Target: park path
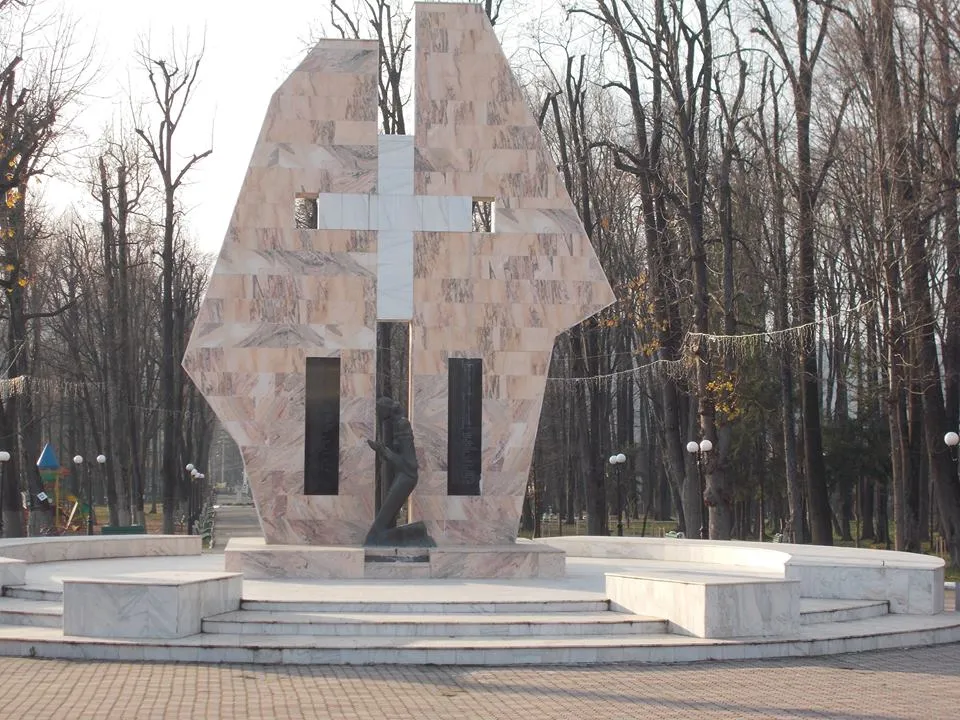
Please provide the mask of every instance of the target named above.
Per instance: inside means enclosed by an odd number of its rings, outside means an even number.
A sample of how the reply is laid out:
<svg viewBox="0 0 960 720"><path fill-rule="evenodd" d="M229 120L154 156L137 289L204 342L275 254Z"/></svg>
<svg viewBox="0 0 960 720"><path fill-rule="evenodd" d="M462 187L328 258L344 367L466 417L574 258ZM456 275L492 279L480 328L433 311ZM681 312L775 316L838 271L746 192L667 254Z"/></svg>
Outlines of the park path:
<svg viewBox="0 0 960 720"><path fill-rule="evenodd" d="M214 552L222 552L231 537L262 537L262 532L254 504L244 505L220 504L216 511Z"/></svg>
<svg viewBox="0 0 960 720"><path fill-rule="evenodd" d="M816 658L658 666L558 667L491 668L411 666L270 666L57 661L0 657L0 717L24 720L47 718L201 719L354 720L373 718L380 720L501 720L581 720L682 718L832 718L848 720L930 718L956 718L960 709L960 644ZM47 678L39 692L36 678Z"/></svg>

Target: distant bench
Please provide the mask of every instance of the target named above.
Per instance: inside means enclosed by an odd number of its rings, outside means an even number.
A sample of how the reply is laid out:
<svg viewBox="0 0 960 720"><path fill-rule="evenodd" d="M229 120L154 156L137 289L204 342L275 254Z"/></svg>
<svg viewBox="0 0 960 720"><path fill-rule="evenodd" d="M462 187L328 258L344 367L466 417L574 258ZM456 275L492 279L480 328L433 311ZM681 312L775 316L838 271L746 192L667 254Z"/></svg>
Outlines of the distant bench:
<svg viewBox="0 0 960 720"><path fill-rule="evenodd" d="M121 535L146 534L146 528L142 525L131 525L129 526L105 526L101 528L101 535Z"/></svg>
<svg viewBox="0 0 960 720"><path fill-rule="evenodd" d="M869 600L888 601L891 613L930 615L943 612L944 561L938 557L903 552L824 546L688 539L586 536L537 539L539 543L565 550L568 557L645 560L673 563L692 563L700 573L709 574L711 564L731 569L746 568L752 573L761 572L773 579L799 582L799 596L807 598ZM764 580L750 578L747 582L754 583Z"/></svg>
<svg viewBox="0 0 960 720"><path fill-rule="evenodd" d="M33 563L38 563L150 556L186 556L201 555L202 543L200 536L176 535L143 535L138 537L67 536L30 538L0 539L0 588L7 586L23 585L25 581L26 565Z"/></svg>

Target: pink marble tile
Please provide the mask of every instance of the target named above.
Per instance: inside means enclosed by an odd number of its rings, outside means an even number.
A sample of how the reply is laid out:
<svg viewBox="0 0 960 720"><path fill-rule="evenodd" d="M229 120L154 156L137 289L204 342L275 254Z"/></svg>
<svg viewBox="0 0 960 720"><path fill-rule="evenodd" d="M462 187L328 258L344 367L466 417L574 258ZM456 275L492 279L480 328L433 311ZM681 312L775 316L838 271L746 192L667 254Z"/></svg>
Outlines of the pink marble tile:
<svg viewBox="0 0 960 720"><path fill-rule="evenodd" d="M411 499L411 517L424 521L440 545L510 543L516 536L553 342L558 333L613 301L612 293L489 22L478 5L420 3L416 12L416 78L415 191L422 194L495 198L497 233L416 233L414 247L414 315L411 325L412 414L420 465L420 484ZM268 543L354 544L361 540L373 517L373 455L365 445L374 430L376 231L309 231L293 228L293 196L323 193L376 193L377 176L376 46L369 42L322 42L296 69L272 99L210 287L183 363L242 449ZM341 356L340 495L303 496L303 375L307 355ZM480 497L447 497L447 366L451 356L483 359L483 474Z"/></svg>
<svg viewBox="0 0 960 720"><path fill-rule="evenodd" d="M375 42L321 42L291 75L271 101L206 298L183 362L243 452L246 469L268 543L331 544L360 543L373 517L373 496L368 479L373 477L373 454L365 444L373 429L374 316L368 312L366 298L375 291L376 233L372 231L311 231L294 229L293 199L298 193L375 192L377 159L377 52ZM339 496L307 496L303 495L304 369L307 355L341 355L343 371L341 411L341 484Z"/></svg>
<svg viewBox="0 0 960 720"><path fill-rule="evenodd" d="M595 257L540 134L483 13L474 6L436 4L417 6L417 65L428 69L416 77L417 192L497 198L497 233L471 235L471 253L430 236L418 241L413 344L415 380L415 428L431 439L422 455L431 485L414 493L413 514L435 528L445 544L511 541L516 534L554 336L584 315L593 314L613 299L604 275L591 262ZM484 358L483 476L480 497L448 498L443 491L445 395L428 389L446 382L431 382L432 373L447 374L440 348L455 356ZM575 262L557 263L556 255L573 256ZM470 308L464 319L461 308Z"/></svg>

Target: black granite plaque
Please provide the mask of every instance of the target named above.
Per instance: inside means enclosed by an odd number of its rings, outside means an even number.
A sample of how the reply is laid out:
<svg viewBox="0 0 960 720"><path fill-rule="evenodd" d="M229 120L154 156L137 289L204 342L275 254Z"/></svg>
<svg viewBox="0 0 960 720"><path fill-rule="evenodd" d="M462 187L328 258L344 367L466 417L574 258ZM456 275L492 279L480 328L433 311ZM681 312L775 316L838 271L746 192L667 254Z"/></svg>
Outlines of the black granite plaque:
<svg viewBox="0 0 960 720"><path fill-rule="evenodd" d="M338 495L339 456L340 359L311 357L306 359L304 493L308 495Z"/></svg>
<svg viewBox="0 0 960 720"><path fill-rule="evenodd" d="M448 433L448 495L480 495L482 444L482 359L450 358L449 363Z"/></svg>

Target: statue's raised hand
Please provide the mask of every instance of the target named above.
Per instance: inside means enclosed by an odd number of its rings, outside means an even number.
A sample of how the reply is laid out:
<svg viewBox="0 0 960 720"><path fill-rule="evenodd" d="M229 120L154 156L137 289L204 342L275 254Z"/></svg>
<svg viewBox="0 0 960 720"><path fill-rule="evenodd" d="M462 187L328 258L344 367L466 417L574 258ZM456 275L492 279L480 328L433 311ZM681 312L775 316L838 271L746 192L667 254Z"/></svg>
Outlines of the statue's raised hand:
<svg viewBox="0 0 960 720"><path fill-rule="evenodd" d="M371 449L377 452L382 452L384 448L383 444L377 441L372 439L368 439L367 442Z"/></svg>

